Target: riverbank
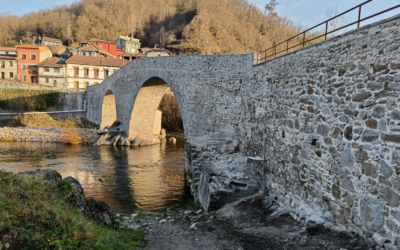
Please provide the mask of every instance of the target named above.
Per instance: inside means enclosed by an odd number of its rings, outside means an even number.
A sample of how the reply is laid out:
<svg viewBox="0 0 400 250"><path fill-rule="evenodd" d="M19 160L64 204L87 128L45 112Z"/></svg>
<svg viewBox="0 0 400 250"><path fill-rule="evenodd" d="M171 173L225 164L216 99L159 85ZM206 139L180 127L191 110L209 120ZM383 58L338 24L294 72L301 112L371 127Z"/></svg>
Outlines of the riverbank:
<svg viewBox="0 0 400 250"><path fill-rule="evenodd" d="M122 226L133 229L139 229L145 232L145 246L141 248L149 250L170 249L183 250L187 249L196 250L221 250L243 250L266 249L273 250L282 249L320 250L318 249L337 250L349 249L356 250L375 249L373 244L369 245L364 240L349 232L329 229L320 224L309 221L295 221L289 212L279 207L273 197L266 197L262 194L257 194L225 206L217 211L207 213L195 206L177 206L161 210L157 213L145 214L138 214L122 217Z"/></svg>
<svg viewBox="0 0 400 250"><path fill-rule="evenodd" d="M0 172L0 249L108 249L131 249L142 244L143 232L119 228L119 220L110 210L109 205L99 200L91 198L86 198L82 188L76 179L69 177L62 179L61 175L55 171L47 169L25 172L17 174L1 171Z"/></svg>
<svg viewBox="0 0 400 250"><path fill-rule="evenodd" d="M98 134L99 131L95 129L71 128L55 128L33 127L0 127L0 141L5 142L44 142L67 143L75 144L86 143L93 144L97 142L100 137Z"/></svg>

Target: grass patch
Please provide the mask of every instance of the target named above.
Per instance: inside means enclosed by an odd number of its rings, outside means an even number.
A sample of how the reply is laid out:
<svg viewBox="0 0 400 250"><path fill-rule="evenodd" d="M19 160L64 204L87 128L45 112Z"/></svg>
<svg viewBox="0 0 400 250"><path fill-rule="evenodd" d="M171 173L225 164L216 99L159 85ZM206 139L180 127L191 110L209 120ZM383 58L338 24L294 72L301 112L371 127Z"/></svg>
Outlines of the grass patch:
<svg viewBox="0 0 400 250"><path fill-rule="evenodd" d="M73 207L66 197L70 190L68 183L61 182L59 187L47 185L42 181L25 175L21 176L0 171L0 235L2 235L2 244L9 243L13 249L130 249L140 246L144 233L140 231L135 231L128 229L117 229L110 227L103 226L98 222L86 219L83 214Z"/></svg>
<svg viewBox="0 0 400 250"><path fill-rule="evenodd" d="M0 91L0 108L14 112L39 111L44 111L50 108L60 107L63 103L63 99L61 93L62 92L50 90L36 90L14 89L4 89Z"/></svg>
<svg viewBox="0 0 400 250"><path fill-rule="evenodd" d="M170 210L179 210L183 209L190 210L194 211L201 210L203 209L201 205L198 203L196 203L193 197L188 197L190 198L187 198L180 200L178 204L171 207Z"/></svg>
<svg viewBox="0 0 400 250"><path fill-rule="evenodd" d="M86 140L83 133L79 133L79 131L75 128L65 128L61 130L62 137L61 141L64 143L69 144L82 144L86 143Z"/></svg>
<svg viewBox="0 0 400 250"><path fill-rule="evenodd" d="M96 126L89 122L78 118L76 119L72 117L65 119L55 119L51 116L47 114L28 114L24 115L18 115L10 119L0 121L0 128L5 126L10 127L43 127L64 128L96 128Z"/></svg>

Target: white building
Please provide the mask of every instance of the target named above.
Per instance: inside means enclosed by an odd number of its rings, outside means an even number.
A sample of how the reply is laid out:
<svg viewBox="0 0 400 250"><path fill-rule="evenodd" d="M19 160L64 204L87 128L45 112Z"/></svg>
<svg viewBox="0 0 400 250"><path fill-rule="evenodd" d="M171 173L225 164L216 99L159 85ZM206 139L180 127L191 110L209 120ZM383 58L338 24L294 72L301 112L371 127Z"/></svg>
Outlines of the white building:
<svg viewBox="0 0 400 250"><path fill-rule="evenodd" d="M46 37L42 37L42 40L41 45L63 45L61 40L59 39Z"/></svg>
<svg viewBox="0 0 400 250"><path fill-rule="evenodd" d="M39 72L39 83L45 85L57 87L68 87L67 80L67 73L65 60L61 60L60 58L54 57L49 59L48 59L38 64Z"/></svg>
<svg viewBox="0 0 400 250"><path fill-rule="evenodd" d="M100 83L109 76L111 75L122 67L130 62L126 60L112 58L94 57L76 55L66 60L67 66L67 76L68 86L71 88L85 88L90 85L95 85Z"/></svg>

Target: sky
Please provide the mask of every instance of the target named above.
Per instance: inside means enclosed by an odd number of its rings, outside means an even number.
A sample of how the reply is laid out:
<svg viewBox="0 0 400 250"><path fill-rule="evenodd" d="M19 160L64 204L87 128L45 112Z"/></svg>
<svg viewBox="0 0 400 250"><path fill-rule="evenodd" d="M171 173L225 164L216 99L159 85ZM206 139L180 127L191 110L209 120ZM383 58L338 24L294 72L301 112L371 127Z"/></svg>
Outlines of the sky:
<svg viewBox="0 0 400 250"><path fill-rule="evenodd" d="M327 19L325 13L328 8L338 9L338 14L357 5L365 1L366 0L277 0L278 4L276 10L279 16L288 18L294 22L294 23L309 27L313 26ZM27 13L41 9L51 8L56 5L70 4L78 0L0 0L0 13L4 12L8 12L15 15L21 16ZM400 4L400 0L374 0L366 5L365 4L362 10L362 18L391 7ZM365 24L380 20L400 13L400 8L395 10L364 23ZM263 10L266 4L269 3L269 0L248 0L249 2ZM358 11L353 11L345 16L345 21L350 22L357 20Z"/></svg>

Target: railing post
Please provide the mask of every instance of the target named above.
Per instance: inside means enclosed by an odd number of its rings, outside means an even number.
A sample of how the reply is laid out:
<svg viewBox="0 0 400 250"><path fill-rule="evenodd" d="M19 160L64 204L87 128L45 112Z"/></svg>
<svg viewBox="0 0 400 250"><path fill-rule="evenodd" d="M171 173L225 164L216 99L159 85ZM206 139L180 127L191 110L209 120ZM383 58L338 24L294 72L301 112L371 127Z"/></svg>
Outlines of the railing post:
<svg viewBox="0 0 400 250"><path fill-rule="evenodd" d="M325 41L327 38L328 24L328 21L326 21L326 25L325 36Z"/></svg>
<svg viewBox="0 0 400 250"><path fill-rule="evenodd" d="M287 42L287 54L289 51L288 52L289 45L289 39Z"/></svg>
<svg viewBox="0 0 400 250"><path fill-rule="evenodd" d="M362 7L360 4L359 9L358 22L358 29L360 27L361 13L361 7Z"/></svg>
<svg viewBox="0 0 400 250"><path fill-rule="evenodd" d="M303 32L303 49L305 45L305 32Z"/></svg>

